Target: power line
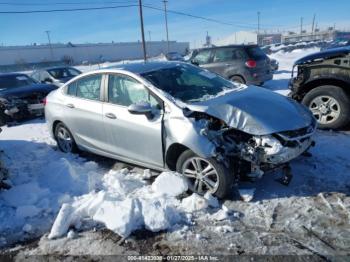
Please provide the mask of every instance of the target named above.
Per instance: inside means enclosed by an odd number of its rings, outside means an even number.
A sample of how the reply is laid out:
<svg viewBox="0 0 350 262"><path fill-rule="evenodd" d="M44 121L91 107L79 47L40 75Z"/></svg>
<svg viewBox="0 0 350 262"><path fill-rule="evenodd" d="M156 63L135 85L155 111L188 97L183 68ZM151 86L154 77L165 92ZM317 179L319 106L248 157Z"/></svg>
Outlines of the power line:
<svg viewBox="0 0 350 262"><path fill-rule="evenodd" d="M113 6L99 7L94 7L78 8L60 9L40 10L36 10L16 11L0 11L0 14L21 14L40 13L45 13L60 12L64 12L83 11L97 10L112 9L125 8L130 7L134 7L139 6L136 4L132 4L128 5Z"/></svg>
<svg viewBox="0 0 350 262"><path fill-rule="evenodd" d="M98 10L115 9L122 8L135 7L139 5L135 2L108 1L104 3L136 3L134 4L130 4L114 6L92 7L67 8L58 9L36 10L14 11L0 11L0 14L20 14L43 13L64 12L85 11ZM242 28L252 29L256 29L256 24L251 24L235 23L223 21L217 19L209 18L197 15L187 13L179 11L171 10L167 9L167 12L179 15L207 21L219 24L237 27ZM99 3L91 2L74 2L68 3L60 2L56 2L56 4L103 4L103 1ZM143 4L142 6L146 8L165 12L164 9L159 7L148 5ZM293 27L289 26L278 26L280 27L284 27L287 29L296 28L297 26ZM0 2L0 4L15 4L8 2ZM23 3L23 5L33 5L33 3ZM265 30L269 28L264 27ZM262 29L261 26L260 24L260 29Z"/></svg>
<svg viewBox="0 0 350 262"><path fill-rule="evenodd" d="M91 2L85 1L87 2L58 2L42 3L38 3L34 2L30 3L26 2L15 2L17 3L9 2L0 2L0 5L19 6L42 6L61 5L97 5L110 4L114 4L137 3L137 0L126 0L122 1L107 1Z"/></svg>

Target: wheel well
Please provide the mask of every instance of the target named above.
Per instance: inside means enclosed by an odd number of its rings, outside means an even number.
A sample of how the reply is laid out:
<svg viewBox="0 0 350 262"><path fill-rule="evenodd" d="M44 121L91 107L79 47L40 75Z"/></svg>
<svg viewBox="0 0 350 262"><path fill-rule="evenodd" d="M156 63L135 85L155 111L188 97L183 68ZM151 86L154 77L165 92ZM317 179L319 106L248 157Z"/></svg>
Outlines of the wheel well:
<svg viewBox="0 0 350 262"><path fill-rule="evenodd" d="M302 97L304 97L306 94L307 93L313 89L320 86L329 85L337 86L341 88L349 95L350 95L350 89L346 87L350 84L345 81L337 79L316 79L318 80L314 80L307 83L303 86L303 93Z"/></svg>
<svg viewBox="0 0 350 262"><path fill-rule="evenodd" d="M178 143L173 143L168 149L166 153L166 164L170 170L175 171L176 169L176 164L179 157L184 151L188 150L188 148L187 147L183 145Z"/></svg>
<svg viewBox="0 0 350 262"><path fill-rule="evenodd" d="M244 82L245 84L246 82L245 78L241 75L237 74L233 74L235 75L232 75L228 78L231 79L231 78L236 76L241 78Z"/></svg>
<svg viewBox="0 0 350 262"><path fill-rule="evenodd" d="M52 132L55 136L55 131L57 124L62 123L61 121L57 120L55 121L54 122L52 126Z"/></svg>

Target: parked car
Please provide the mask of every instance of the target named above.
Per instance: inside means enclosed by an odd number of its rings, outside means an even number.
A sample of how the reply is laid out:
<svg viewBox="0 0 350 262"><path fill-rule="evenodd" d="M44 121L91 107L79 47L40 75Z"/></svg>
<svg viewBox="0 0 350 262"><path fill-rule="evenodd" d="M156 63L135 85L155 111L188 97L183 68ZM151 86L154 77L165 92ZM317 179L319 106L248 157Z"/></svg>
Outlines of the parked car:
<svg viewBox="0 0 350 262"><path fill-rule="evenodd" d="M330 49L337 48L341 47L350 46L350 40L336 40L336 41L325 44L322 48L321 46L321 51L327 50Z"/></svg>
<svg viewBox="0 0 350 262"><path fill-rule="evenodd" d="M0 123L4 125L10 121L21 120L28 117L42 115L44 112L44 107L43 100L50 91L57 89L57 86L45 84L40 84L25 74L15 73L9 73L7 74L0 74Z"/></svg>
<svg viewBox="0 0 350 262"><path fill-rule="evenodd" d="M297 157L313 145L312 136L315 129L316 122L308 109L293 100L267 90L256 87L238 86L214 73L186 63L176 62L148 62L122 65L118 68L102 69L80 75L49 95L46 100L45 114L49 130L56 141L60 150L67 153L84 150L157 170L173 170L183 174L188 178L191 190L202 194L209 191L219 197L223 197L229 193L233 185L243 175L253 179L261 177L264 172L276 167L287 167L289 161Z"/></svg>
<svg viewBox="0 0 350 262"><path fill-rule="evenodd" d="M31 77L40 83L52 84L58 86L58 87L62 85L74 77L82 73L82 72L72 67L52 67L50 68L42 69L34 71L31 75Z"/></svg>
<svg viewBox="0 0 350 262"><path fill-rule="evenodd" d="M343 127L349 123L350 117L350 46L341 48L331 49L309 55L302 58L295 62L293 69L293 74L290 83L290 87L291 91L290 96L306 105L310 109L317 120L320 128L330 128L335 129Z"/></svg>
<svg viewBox="0 0 350 262"><path fill-rule="evenodd" d="M184 57L180 54L177 52L170 52L166 54L166 57L168 61L184 61Z"/></svg>
<svg viewBox="0 0 350 262"><path fill-rule="evenodd" d="M233 45L227 46L206 48L195 50L193 52L190 61L194 64L216 73L232 81L249 85L251 84L256 85L263 85L264 82L272 79L272 73L270 65L270 61L266 54L256 45Z"/></svg>

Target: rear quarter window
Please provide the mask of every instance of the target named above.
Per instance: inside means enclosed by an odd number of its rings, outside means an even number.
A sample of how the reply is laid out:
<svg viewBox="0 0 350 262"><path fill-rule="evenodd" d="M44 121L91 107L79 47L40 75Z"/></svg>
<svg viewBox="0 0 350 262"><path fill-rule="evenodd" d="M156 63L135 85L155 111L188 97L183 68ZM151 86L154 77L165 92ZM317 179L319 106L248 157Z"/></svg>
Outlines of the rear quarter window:
<svg viewBox="0 0 350 262"><path fill-rule="evenodd" d="M261 47L256 46L254 47L247 47L246 50L247 53L250 58L255 59L266 59L267 57L267 55L259 48Z"/></svg>

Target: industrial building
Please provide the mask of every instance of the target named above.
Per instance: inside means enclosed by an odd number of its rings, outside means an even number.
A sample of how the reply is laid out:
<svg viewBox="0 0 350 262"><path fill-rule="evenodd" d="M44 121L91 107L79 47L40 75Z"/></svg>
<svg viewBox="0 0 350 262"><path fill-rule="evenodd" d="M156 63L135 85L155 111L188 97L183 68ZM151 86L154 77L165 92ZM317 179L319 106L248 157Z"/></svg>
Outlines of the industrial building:
<svg viewBox="0 0 350 262"><path fill-rule="evenodd" d="M0 66L32 64L37 64L51 62L69 62L70 64L93 63L97 63L107 61L112 61L140 59L143 57L141 42L125 42L123 43L111 43L89 44L74 44L70 43L66 44L39 45L21 46L4 46L0 47ZM168 53L167 52L167 41L152 41L146 43L147 51L147 55L150 57ZM183 42L169 41L169 47L170 51L174 51L184 55L189 49L189 42Z"/></svg>

